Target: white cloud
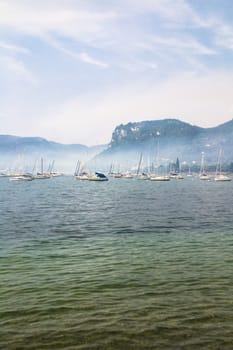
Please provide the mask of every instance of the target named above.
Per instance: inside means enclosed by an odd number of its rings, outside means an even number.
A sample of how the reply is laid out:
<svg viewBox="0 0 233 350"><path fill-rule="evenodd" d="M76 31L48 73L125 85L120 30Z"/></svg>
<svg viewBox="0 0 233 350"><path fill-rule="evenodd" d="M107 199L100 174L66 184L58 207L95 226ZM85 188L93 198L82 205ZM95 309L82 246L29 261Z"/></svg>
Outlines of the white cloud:
<svg viewBox="0 0 233 350"><path fill-rule="evenodd" d="M214 27L217 28L216 33L216 38L215 43L219 46L228 49L232 50L233 48L233 27L230 26L224 23L222 23L218 21L217 20Z"/></svg>
<svg viewBox="0 0 233 350"><path fill-rule="evenodd" d="M204 19L201 11L197 12L190 6L191 2L183 0L112 0L105 1L84 0L0 0L0 31L6 34L6 38L15 38L10 42L4 39L0 43L1 83L11 87L13 79L17 81L17 99L22 101L19 109L11 113L12 117L18 113L28 119L33 115L29 128L24 119L17 126L19 131L44 136L66 142L80 142L84 143L109 142L114 127L121 122L125 123L131 120L153 119L169 117L179 117L191 122L202 125L219 123L223 114L226 121L232 116L232 72L218 71L224 61L224 48L233 49L233 28L217 18L207 15ZM24 89L26 81L35 85L38 81L38 76L43 83L35 92L31 89L30 100L24 98L27 94ZM77 98L66 98L75 91L83 91L84 95ZM216 66L216 72L209 72L208 64ZM12 96L10 88L4 90L10 101ZM71 57L74 61L61 58L58 53ZM96 78L102 85L97 88ZM184 70L192 71L185 75ZM87 66L92 64L92 70ZM31 72L31 66L36 71ZM30 109L26 106L31 103Z"/></svg>
<svg viewBox="0 0 233 350"><path fill-rule="evenodd" d="M155 36L151 38L151 42L152 42L156 45L168 48L168 49L177 51L180 50L188 50L190 55L191 54L206 55L212 55L217 53L213 49L209 48L195 39L191 37L186 36L182 37L163 37Z"/></svg>
<svg viewBox="0 0 233 350"><path fill-rule="evenodd" d="M103 26L106 21L114 20L115 12L102 12L87 10L83 6L77 5L72 1L68 1L64 2L60 1L55 2L51 1L40 0L39 2L35 1L21 1L15 0L7 1L1 0L0 5L0 25L13 30L19 31L28 35L37 35L42 36L49 33L59 34L69 37L78 38L84 36L88 39L88 34L96 35L103 30Z"/></svg>
<svg viewBox="0 0 233 350"><path fill-rule="evenodd" d="M145 12L150 13L154 13L167 20L166 25L180 25L200 27L205 27L207 23L207 19L202 19L200 15L189 5L188 1L182 0L148 0L122 0L121 2L122 6L127 6L132 11L141 13Z"/></svg>
<svg viewBox="0 0 233 350"><path fill-rule="evenodd" d="M113 23L117 16L114 11L107 11L101 12L92 8L89 9L77 2L69 1L65 2L61 1L54 2L42 0L39 2L33 2L24 0L20 2L16 0L6 1L0 0L0 27L6 28L22 35L31 36L44 40L48 44L67 55L85 63L97 66L101 68L107 68L109 64L97 58L91 53L83 49L79 52L70 49L66 39L71 39L94 48L100 42L108 41L108 32L107 27ZM17 52L25 53L30 50L25 48L21 48L15 45L8 45L4 43L0 43L0 47Z"/></svg>
<svg viewBox="0 0 233 350"><path fill-rule="evenodd" d="M19 80L28 82L34 85L37 85L38 81L35 74L30 71L25 65L22 61L15 57L6 55L2 55L4 56L0 56L1 70L2 68L5 72L4 73L8 72L8 77L12 80Z"/></svg>
<svg viewBox="0 0 233 350"><path fill-rule="evenodd" d="M143 26L137 25L138 17L142 18L145 13L157 15L165 26L193 25L202 26L208 22L207 18L202 24L202 19L185 0L116 0L105 3L102 7L94 1L88 0L84 1L49 1L43 0L37 1L19 0L0 0L0 26L31 36L39 37L55 48L74 58L101 68L105 68L111 64L101 60L92 52L91 48L97 48L107 51L113 61L116 55L122 56L123 65L119 56L114 62L115 66L128 67L130 62L129 57L134 56L137 60L142 62L143 48L154 48L156 43L157 51L169 48L169 57L173 51L177 55L178 49L181 57L183 51L192 50L192 54L205 55L213 54L214 50L201 42L196 38L182 36L179 32L172 32L172 38L159 34L156 25L154 29L156 33L156 37L150 37L148 32ZM67 38L74 40L84 45L80 52L76 52L68 46ZM139 70L142 68L139 63Z"/></svg>
<svg viewBox="0 0 233 350"><path fill-rule="evenodd" d="M92 56L85 52L76 52L66 48L57 40L47 35L43 37L46 41L48 43L52 46L58 50L71 57L79 61L100 67L101 68L108 68L109 66L109 64L98 59Z"/></svg>
<svg viewBox="0 0 233 350"><path fill-rule="evenodd" d="M108 68L108 64L104 62L102 62L93 57L91 57L88 53L84 52L81 52L79 56L80 58L83 62L98 66L102 68Z"/></svg>
<svg viewBox="0 0 233 350"><path fill-rule="evenodd" d="M22 47L12 44L4 42L0 42L0 49L2 49L8 51L12 53L18 53L27 54L31 51L29 49Z"/></svg>

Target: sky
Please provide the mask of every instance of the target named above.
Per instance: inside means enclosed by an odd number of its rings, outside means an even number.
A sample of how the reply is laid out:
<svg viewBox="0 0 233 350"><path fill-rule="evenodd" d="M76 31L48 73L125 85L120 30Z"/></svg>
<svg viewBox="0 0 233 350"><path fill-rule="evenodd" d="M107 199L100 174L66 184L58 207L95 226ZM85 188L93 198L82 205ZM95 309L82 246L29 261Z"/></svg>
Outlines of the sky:
<svg viewBox="0 0 233 350"><path fill-rule="evenodd" d="M0 0L0 134L8 134L22 136L38 136L62 143L79 143L87 145L104 144L110 142L112 132L117 125L146 120L174 118L203 127L210 127L218 125L233 118L233 0L57 0Z"/></svg>

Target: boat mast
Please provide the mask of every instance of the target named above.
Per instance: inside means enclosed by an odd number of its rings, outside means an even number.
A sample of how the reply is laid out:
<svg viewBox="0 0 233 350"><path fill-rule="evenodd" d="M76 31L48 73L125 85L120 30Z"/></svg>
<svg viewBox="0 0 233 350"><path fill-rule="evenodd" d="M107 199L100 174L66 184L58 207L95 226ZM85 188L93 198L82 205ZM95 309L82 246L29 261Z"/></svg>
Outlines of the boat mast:
<svg viewBox="0 0 233 350"><path fill-rule="evenodd" d="M158 130L156 133L157 137L158 135L157 142L157 153L156 157L157 171L157 175L159 175L159 150L160 152L159 148L160 144L159 146L159 139L160 133Z"/></svg>
<svg viewBox="0 0 233 350"><path fill-rule="evenodd" d="M141 152L139 162L136 175L138 176L140 169L142 161L142 154Z"/></svg>
<svg viewBox="0 0 233 350"><path fill-rule="evenodd" d="M76 166L74 174L74 176L77 176L79 172L81 162L79 161L81 160L78 160Z"/></svg>
<svg viewBox="0 0 233 350"><path fill-rule="evenodd" d="M43 157L41 157L41 174L45 173L44 172L43 167Z"/></svg>
<svg viewBox="0 0 233 350"><path fill-rule="evenodd" d="M216 175L218 175L218 171L219 171L219 175L221 175L222 169L221 158L222 160L222 148L219 149L218 160L216 168Z"/></svg>
<svg viewBox="0 0 233 350"><path fill-rule="evenodd" d="M204 152L202 152L201 155L201 162L200 171L200 175L204 174L205 173L204 164Z"/></svg>

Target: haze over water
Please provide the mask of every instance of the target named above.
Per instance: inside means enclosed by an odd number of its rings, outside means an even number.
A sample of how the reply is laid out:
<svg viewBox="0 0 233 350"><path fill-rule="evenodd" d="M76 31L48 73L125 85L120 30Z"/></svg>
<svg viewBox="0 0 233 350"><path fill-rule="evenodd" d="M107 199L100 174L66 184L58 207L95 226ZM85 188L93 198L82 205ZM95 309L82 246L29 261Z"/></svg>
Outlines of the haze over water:
<svg viewBox="0 0 233 350"><path fill-rule="evenodd" d="M194 179L176 180L168 182L159 182L115 179L102 183L78 181L69 176L44 181L10 182L6 179L0 180L0 348L5 350L102 349L232 349L233 337L233 326L232 299L233 289L232 262L233 182L226 183L204 182Z"/></svg>

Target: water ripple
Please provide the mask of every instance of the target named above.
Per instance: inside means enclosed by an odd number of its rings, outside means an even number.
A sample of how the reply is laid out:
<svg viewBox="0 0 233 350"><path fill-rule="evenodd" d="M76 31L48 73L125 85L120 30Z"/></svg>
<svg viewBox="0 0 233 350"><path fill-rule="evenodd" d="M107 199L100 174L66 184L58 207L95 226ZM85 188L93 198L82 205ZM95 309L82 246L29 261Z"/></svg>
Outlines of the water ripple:
<svg viewBox="0 0 233 350"><path fill-rule="evenodd" d="M106 349L201 350L232 349L232 326L233 322L232 305L233 282L232 271L232 225L233 221L232 182L223 187L210 182L206 186L197 180L176 182L161 185L150 182L132 181L110 181L106 184L82 183L67 177L44 182L15 184L1 179L0 220L0 311L0 348L6 350L49 350Z"/></svg>

